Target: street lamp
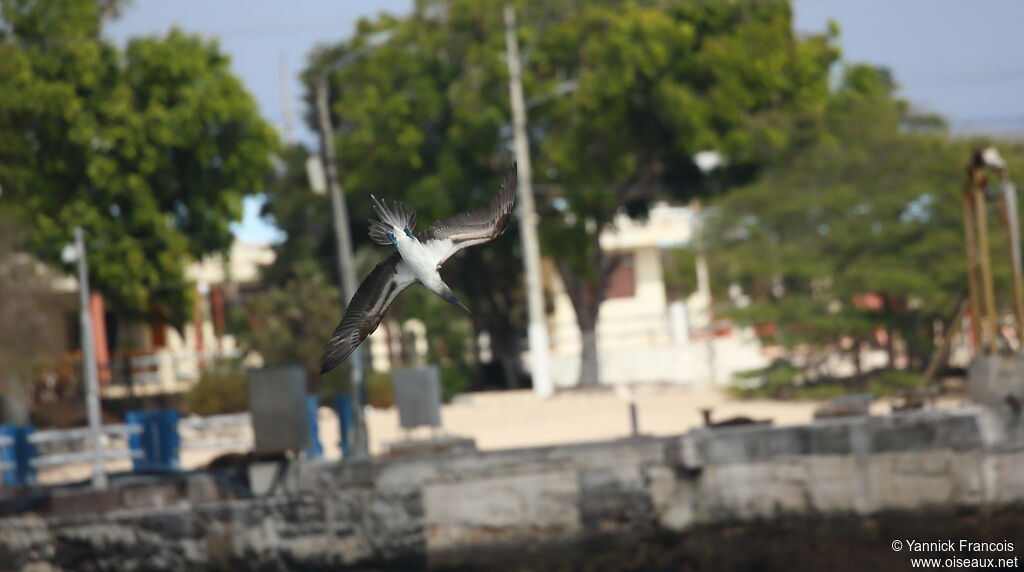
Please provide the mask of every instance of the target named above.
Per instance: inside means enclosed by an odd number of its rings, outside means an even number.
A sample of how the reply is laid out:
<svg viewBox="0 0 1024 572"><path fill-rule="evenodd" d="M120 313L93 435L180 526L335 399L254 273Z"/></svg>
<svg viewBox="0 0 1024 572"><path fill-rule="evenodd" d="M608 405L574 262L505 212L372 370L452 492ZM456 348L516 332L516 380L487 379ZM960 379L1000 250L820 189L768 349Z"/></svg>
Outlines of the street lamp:
<svg viewBox="0 0 1024 572"><path fill-rule="evenodd" d="M698 282L698 292L704 307L706 321L705 332L705 342L709 382L714 385L717 380L716 356L714 346L714 333L712 307L712 297L710 289L710 282L706 256L706 246L704 238L704 226L699 200L693 200L692 207L694 222L694 231L696 247L696 270ZM713 150L704 150L694 154L692 158L694 163L705 177L715 170L727 164L727 160L723 154Z"/></svg>
<svg viewBox="0 0 1024 572"><path fill-rule="evenodd" d="M317 171L317 165L307 162L307 170L314 193L326 187L330 195L333 225L338 254L338 269L342 287L343 306L347 306L356 291L357 285L349 217L338 173L333 136L334 132L328 107L328 84L327 77L330 72L352 63L370 49L379 46L389 39L390 33L382 32L369 37L365 45L353 51L321 72L316 81L316 104L322 156L322 177ZM369 456L368 435L365 419L363 392L364 380L363 350L359 348L349 357L349 366L354 417L352 452L356 458Z"/></svg>
<svg viewBox="0 0 1024 572"><path fill-rule="evenodd" d="M523 92L521 63L516 30L515 12L511 6L505 6L504 12L506 51L513 122L515 153L518 167L519 201L518 215L519 219L526 279L526 290L528 306L528 336L531 360L531 371L534 393L540 397L549 397L555 392L550 373L549 342L544 312L543 290L541 282L539 241L537 233L537 218L532 187L532 172L527 135L526 105Z"/></svg>
<svg viewBox="0 0 1024 572"><path fill-rule="evenodd" d="M66 263L77 263L80 309L80 342L83 359L83 372L86 384L86 401L90 443L93 457L93 465L92 486L97 489L105 489L107 485L107 477L103 457L101 433L100 402L97 375L97 366L94 347L92 319L89 305L90 291L88 278L87 257L82 227L75 227L74 232L75 242L66 246L62 251L62 260Z"/></svg>

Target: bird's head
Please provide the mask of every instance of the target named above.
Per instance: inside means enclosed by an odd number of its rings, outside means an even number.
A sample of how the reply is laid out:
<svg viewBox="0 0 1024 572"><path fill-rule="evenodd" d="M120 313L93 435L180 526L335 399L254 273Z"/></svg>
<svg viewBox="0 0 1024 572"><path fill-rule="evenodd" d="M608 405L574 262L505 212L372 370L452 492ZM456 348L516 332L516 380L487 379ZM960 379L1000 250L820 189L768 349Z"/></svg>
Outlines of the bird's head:
<svg viewBox="0 0 1024 572"><path fill-rule="evenodd" d="M468 307L463 304L458 298L452 295L444 299L448 302L462 309L467 313L471 313Z"/></svg>
<svg viewBox="0 0 1024 572"><path fill-rule="evenodd" d="M445 301L462 309L468 313L471 313L469 309L457 298L452 290L446 284L442 283L440 291L437 292Z"/></svg>

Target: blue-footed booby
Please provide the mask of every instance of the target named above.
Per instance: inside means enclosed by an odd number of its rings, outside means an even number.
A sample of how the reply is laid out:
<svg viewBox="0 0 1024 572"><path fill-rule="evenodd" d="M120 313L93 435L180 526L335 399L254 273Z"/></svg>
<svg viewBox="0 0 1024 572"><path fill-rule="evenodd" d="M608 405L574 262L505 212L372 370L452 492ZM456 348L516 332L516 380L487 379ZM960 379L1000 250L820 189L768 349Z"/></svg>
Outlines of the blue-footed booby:
<svg viewBox="0 0 1024 572"><path fill-rule="evenodd" d="M417 212L396 201L392 207L373 196L374 207L379 219L371 219L369 234L377 244L395 246L396 251L376 266L360 285L348 305L342 318L325 347L320 372L325 373L339 365L376 329L398 294L415 282L419 282L446 301L468 312L468 308L458 299L439 274L442 264L461 249L492 241L503 233L511 217L517 190L516 165L512 165L506 174L501 188L487 205L437 220L421 233L414 234Z"/></svg>

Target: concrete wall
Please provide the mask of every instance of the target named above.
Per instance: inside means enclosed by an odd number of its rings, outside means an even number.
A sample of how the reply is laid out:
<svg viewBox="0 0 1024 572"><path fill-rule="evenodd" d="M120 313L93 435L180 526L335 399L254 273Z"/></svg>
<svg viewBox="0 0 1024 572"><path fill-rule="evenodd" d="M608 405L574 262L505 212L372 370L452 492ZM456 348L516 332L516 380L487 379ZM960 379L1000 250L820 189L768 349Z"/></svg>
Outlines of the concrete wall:
<svg viewBox="0 0 1024 572"><path fill-rule="evenodd" d="M714 525L756 522L784 517L835 517L872 515L888 511L975 508L987 510L1024 501L1024 422L971 408L961 410L818 422L804 427L704 429L673 438L642 438L590 444L347 464L306 465L295 495L204 504L183 499L169 507L112 510L103 515L23 517L0 520L0 569L50 561L69 569L92 566L155 570L190 567L283 569L300 565L309 569L397 561L409 566L460 560L465 554L503 547L525 548L656 531L695 531Z"/></svg>

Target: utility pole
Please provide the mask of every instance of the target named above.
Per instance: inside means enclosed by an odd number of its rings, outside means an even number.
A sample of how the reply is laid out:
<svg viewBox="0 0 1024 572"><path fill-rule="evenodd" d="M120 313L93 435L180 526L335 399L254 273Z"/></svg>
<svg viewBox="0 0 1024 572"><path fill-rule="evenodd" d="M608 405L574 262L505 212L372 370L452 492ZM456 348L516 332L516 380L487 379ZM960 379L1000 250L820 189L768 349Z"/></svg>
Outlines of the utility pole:
<svg viewBox="0 0 1024 572"><path fill-rule="evenodd" d="M716 355L714 345L714 329L712 307L712 298L709 274L706 257L706 246L704 236L705 232L700 200L693 200L691 206L694 218L696 250L696 269L699 295L704 305L704 311L706 319L705 334L704 338L705 342L708 376L711 385L715 385L717 381Z"/></svg>
<svg viewBox="0 0 1024 572"><path fill-rule="evenodd" d="M348 214L337 170L333 136L333 129L328 107L328 94L327 77L324 73L317 84L316 98L322 155L331 203L334 229L338 253L338 269L342 284L342 302L346 307L354 295L357 287ZM348 360L350 375L352 399L354 407L354 421L352 450L356 458L369 456L367 429L365 419L363 394L364 378L363 349L359 348L353 352Z"/></svg>
<svg viewBox="0 0 1024 572"><path fill-rule="evenodd" d="M282 52L279 62L279 78L281 90L283 119L282 117L282 138L285 144L290 145L295 142L292 102L290 84L291 80L289 76L286 56Z"/></svg>
<svg viewBox="0 0 1024 572"><path fill-rule="evenodd" d="M515 12L511 6L504 6L504 17L510 92L513 118L515 153L518 167L519 205L517 212L519 219L526 279L529 323L528 332L534 393L541 397L551 396L554 391L549 365L549 345L547 327L545 323L543 292L541 281L539 241L536 228L537 222L532 185L532 172L527 134L526 106L523 93L521 63L516 30Z"/></svg>
<svg viewBox="0 0 1024 572"><path fill-rule="evenodd" d="M691 203L694 225L694 233L696 249L696 270L698 281L698 292L703 303L707 322L705 328L705 344L709 382L713 385L717 383L717 375L716 358L714 344L714 329L712 305L712 298L706 253L705 225L699 199L694 199ZM694 153L692 160L705 177L728 162L727 158L717 151L711 150L705 150Z"/></svg>
<svg viewBox="0 0 1024 572"><path fill-rule="evenodd" d="M101 429L100 406L96 361L93 338L93 328L89 303L90 295L86 251L82 228L77 226L74 230L75 244L75 255L77 259L80 303L80 335L83 360L83 371L86 384L86 401L90 443L93 455L93 467L92 486L97 489L107 489L107 481L101 439Z"/></svg>

